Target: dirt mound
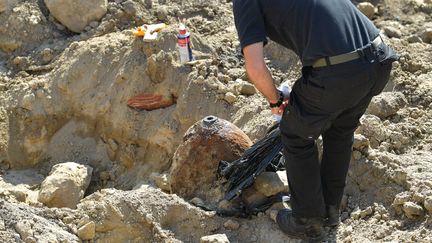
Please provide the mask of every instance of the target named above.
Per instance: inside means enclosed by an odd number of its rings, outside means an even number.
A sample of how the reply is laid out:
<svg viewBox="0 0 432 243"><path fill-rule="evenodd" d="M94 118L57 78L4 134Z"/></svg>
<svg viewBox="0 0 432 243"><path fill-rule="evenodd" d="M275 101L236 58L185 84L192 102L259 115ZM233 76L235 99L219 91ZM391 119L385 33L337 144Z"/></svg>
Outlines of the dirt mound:
<svg viewBox="0 0 432 243"><path fill-rule="evenodd" d="M205 235L225 234L231 242L285 242L290 241L271 220L271 210L248 219L223 218L194 206L176 195L166 193L169 180L166 175L171 168L173 155L189 127L206 116L213 115L232 122L253 140L263 136L272 123L271 114L266 102L247 81L231 11L232 1L150 1L124 0L108 1L107 12L100 20L88 23L79 34L72 33L55 18L42 1L27 1L7 0L0 4L0 45L0 215L0 236L6 241L60 241L77 242L86 239L108 242L197 242ZM431 160L432 124L432 95L431 2L418 0L369 1L373 6L372 20L382 29L382 37L402 55L396 64L385 93L375 99L357 132L342 213L343 224L336 230L328 230L328 241L409 241L430 242L432 238L429 225L432 200ZM91 183L77 209L48 209L37 200L41 184L54 165L70 161L93 167ZM288 79L291 85L300 74L298 59L290 52L270 41L265 50L267 63L277 83ZM187 18L187 24L191 32L196 62L185 66L179 66L176 42L176 24L179 18ZM168 23L156 42L147 43L132 35L133 27L158 22ZM164 99L153 99L152 110L135 110L127 106L129 99L143 94ZM163 186L164 192L151 185Z"/></svg>

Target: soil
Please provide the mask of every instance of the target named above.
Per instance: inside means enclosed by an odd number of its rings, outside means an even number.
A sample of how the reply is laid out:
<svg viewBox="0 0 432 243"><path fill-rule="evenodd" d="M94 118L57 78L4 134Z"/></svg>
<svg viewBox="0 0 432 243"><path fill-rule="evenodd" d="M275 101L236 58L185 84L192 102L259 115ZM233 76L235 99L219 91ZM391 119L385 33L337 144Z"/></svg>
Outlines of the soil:
<svg viewBox="0 0 432 243"><path fill-rule="evenodd" d="M50 14L43 1L8 0L4 11L0 12L0 48L0 236L3 242L81 242L83 227L93 221L95 225L94 240L98 242L198 242L202 236L223 233L232 242L295 242L280 231L268 213L261 213L248 219L219 217L214 211L205 211L182 198L157 187L150 174L169 174L173 156L188 128L207 115L214 115L233 123L254 141L262 137L273 122L266 100L253 89L249 89L233 18L231 1L108 0L108 11L100 21L90 23L82 33L72 33ZM363 116L361 125L356 133L367 141L367 145L355 147L347 181L341 225L336 229L326 229L328 242L432 242L432 236L432 121L432 3L428 0L376 0L371 2L378 9L372 21L381 29L384 40L401 55L400 61L395 63L390 82L385 89L392 97L401 97L402 102L391 104L394 111L382 116L371 110ZM48 208L36 200L41 184L53 165L70 161L93 167L91 183L77 209ZM266 61L277 83L287 80L292 84L300 75L300 63L294 54L271 41L265 50ZM183 66L179 64L176 38L178 18L185 18L191 33L196 62ZM170 106L150 111L134 110L127 106L128 98L144 93L161 95L170 101ZM138 25L165 22L169 27L160 32L157 41L149 43L131 34ZM228 220L234 220L240 227L223 227Z"/></svg>

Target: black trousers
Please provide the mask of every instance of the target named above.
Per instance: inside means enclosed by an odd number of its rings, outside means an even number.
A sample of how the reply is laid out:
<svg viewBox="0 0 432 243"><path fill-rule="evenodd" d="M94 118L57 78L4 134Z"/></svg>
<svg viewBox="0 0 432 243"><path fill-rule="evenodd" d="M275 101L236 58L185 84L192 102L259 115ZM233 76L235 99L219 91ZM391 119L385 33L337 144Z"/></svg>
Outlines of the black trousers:
<svg viewBox="0 0 432 243"><path fill-rule="evenodd" d="M389 78L393 60L380 60L379 54L371 60L366 58L332 66L318 68L304 67L302 71L302 77L295 82L290 98L289 104L284 113L280 126L284 148L284 153L291 196L291 205L294 217L320 217L325 216L325 205L340 205L344 189L351 156L354 132L359 124L359 120L367 108L372 98L383 90ZM317 147L315 141L321 134L323 139L323 160L319 161ZM381 55L386 54L381 51Z"/></svg>

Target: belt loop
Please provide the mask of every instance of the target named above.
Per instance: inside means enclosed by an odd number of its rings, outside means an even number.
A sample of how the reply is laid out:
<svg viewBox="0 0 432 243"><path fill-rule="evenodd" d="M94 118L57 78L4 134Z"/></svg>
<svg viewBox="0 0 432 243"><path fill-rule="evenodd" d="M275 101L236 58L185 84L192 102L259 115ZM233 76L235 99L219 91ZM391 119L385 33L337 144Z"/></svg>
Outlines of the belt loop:
<svg viewBox="0 0 432 243"><path fill-rule="evenodd" d="M331 66L331 63L329 57L325 57L325 61L327 65L327 66Z"/></svg>

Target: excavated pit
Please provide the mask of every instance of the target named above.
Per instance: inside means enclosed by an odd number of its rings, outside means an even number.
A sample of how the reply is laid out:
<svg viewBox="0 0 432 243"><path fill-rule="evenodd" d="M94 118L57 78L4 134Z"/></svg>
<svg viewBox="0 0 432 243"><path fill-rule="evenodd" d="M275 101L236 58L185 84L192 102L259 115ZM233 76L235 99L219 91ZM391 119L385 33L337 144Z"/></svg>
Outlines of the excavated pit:
<svg viewBox="0 0 432 243"><path fill-rule="evenodd" d="M279 231L269 211L247 219L221 217L192 205L189 200L198 195L210 205L213 194L206 190L182 197L170 192L169 173L173 166L173 157L189 128L198 121L213 122L212 115L230 122L239 128L253 141L264 136L272 122L267 103L248 82L233 22L230 1L108 1L107 13L98 21L89 24L81 34L74 34L50 14L43 2L0 1L0 22L7 24L0 27L0 236L5 242L29 241L78 242L87 238L102 242L198 242L202 236L223 233L233 242L295 242ZM341 227L327 231L327 241L357 242L376 241L427 242L432 240L430 217L432 210L431 152L432 136L432 65L430 1L399 0L395 1L370 1L375 7L372 19L382 30L383 40L393 46L403 57L396 64L385 93L374 99L373 106L362 119L362 124L357 131L343 206ZM91 166L93 170L90 184L76 209L46 207L37 200L41 184L55 165L70 161ZM265 48L266 61L277 83L287 80L292 84L300 74L300 65L296 56L271 41ZM175 25L178 17L186 17L191 31L196 62L182 67L178 62ZM147 43L131 34L133 28L142 23L168 22L169 27L161 32L156 43ZM149 110L139 110L128 107L129 99L143 94L147 95L140 102L152 102ZM8 3L3 11L3 2Z"/></svg>

